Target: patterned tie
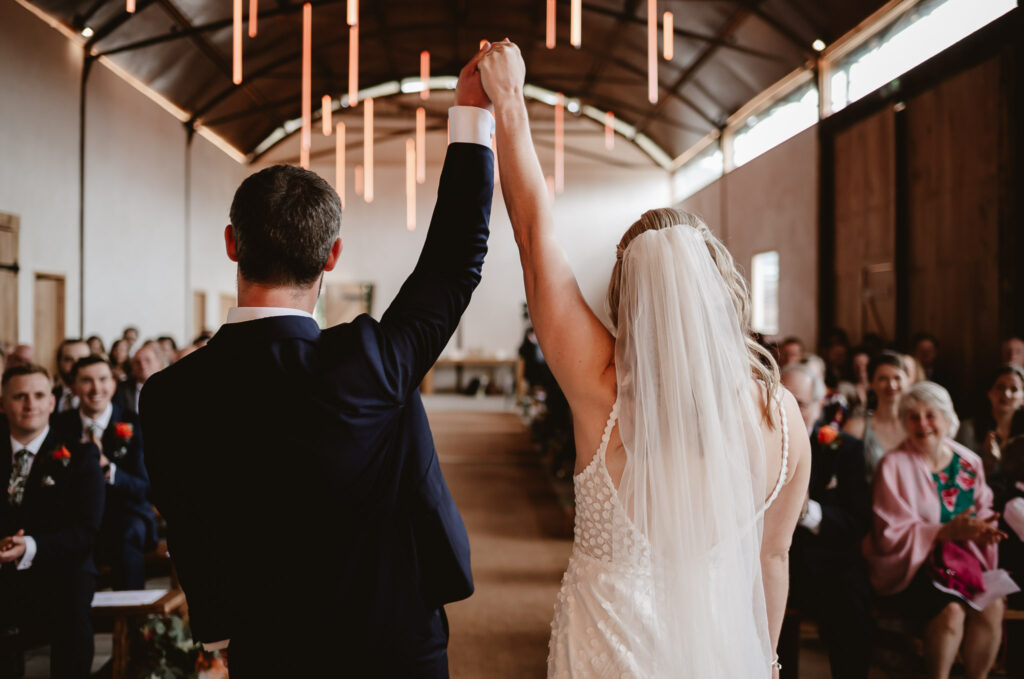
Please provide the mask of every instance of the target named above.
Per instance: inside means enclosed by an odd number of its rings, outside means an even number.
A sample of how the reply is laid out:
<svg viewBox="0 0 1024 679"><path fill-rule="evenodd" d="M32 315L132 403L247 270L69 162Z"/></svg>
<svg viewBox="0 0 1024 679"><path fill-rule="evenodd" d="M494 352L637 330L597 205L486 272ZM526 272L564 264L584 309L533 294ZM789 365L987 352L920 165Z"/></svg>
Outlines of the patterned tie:
<svg viewBox="0 0 1024 679"><path fill-rule="evenodd" d="M22 448L14 453L14 461L8 488L8 496L9 502L15 506L20 506L23 499L29 473L29 468L32 458L30 451L26 448Z"/></svg>

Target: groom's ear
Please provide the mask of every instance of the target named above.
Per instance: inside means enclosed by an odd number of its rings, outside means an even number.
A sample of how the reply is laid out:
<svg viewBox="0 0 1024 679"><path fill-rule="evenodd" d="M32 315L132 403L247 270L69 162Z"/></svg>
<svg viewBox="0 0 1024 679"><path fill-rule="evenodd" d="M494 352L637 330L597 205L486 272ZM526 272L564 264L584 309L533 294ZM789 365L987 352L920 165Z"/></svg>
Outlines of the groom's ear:
<svg viewBox="0 0 1024 679"><path fill-rule="evenodd" d="M325 271L330 271L334 269L340 257L343 247L341 238L339 237L333 244L330 252L323 269Z"/></svg>
<svg viewBox="0 0 1024 679"><path fill-rule="evenodd" d="M238 261L235 238L234 240L232 224L225 227L224 236L226 252L229 259L234 262Z"/></svg>

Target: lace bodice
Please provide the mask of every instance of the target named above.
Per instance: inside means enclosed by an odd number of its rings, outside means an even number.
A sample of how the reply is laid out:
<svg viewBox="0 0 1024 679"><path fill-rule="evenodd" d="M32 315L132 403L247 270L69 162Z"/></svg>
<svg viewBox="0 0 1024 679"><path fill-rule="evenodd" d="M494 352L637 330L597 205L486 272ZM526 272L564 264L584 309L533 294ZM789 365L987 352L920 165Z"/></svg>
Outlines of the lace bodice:
<svg viewBox="0 0 1024 679"><path fill-rule="evenodd" d="M617 492L606 466L606 454L611 434L618 418L618 401L616 401L608 418L598 450L586 468L574 477L574 486L576 503L574 551L608 563L643 567L650 564L649 546L645 537L638 531L630 520L617 496Z"/></svg>

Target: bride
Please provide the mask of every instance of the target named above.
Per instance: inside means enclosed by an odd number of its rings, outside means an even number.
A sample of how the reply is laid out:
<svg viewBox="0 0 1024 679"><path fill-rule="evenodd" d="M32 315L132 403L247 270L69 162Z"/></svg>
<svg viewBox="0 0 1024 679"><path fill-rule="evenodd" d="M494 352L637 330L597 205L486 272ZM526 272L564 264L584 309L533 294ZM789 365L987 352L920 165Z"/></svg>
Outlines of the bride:
<svg viewBox="0 0 1024 679"><path fill-rule="evenodd" d="M545 184L532 143L523 95L525 68L517 46L507 41L496 44L480 63L482 83L495 108L502 191L520 252L530 313L542 350L572 408L577 454L575 483L577 511L573 552L556 603L548 663L548 677L709 678L767 678L778 672L776 646L784 614L788 585L787 549L807 492L811 449L801 427L791 439L787 422L802 423L796 400L779 386L777 365L749 336L748 294L729 252L698 218L673 208L648 211L621 237L607 297L615 336L609 333L584 301L564 253L555 238Z"/></svg>

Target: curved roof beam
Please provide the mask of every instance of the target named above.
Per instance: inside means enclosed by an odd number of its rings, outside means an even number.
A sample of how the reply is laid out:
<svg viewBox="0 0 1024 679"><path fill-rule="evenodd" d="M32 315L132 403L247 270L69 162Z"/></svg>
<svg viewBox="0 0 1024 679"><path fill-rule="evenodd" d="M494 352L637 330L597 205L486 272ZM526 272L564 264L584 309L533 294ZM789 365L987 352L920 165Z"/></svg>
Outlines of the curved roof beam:
<svg viewBox="0 0 1024 679"><path fill-rule="evenodd" d="M616 116L613 126L616 133L632 143L652 159L655 164L666 170L672 169L672 157L656 143L633 126ZM359 101L372 97L376 99L423 91L418 77L411 77L400 81L389 81L359 91ZM286 121L260 142L249 156L249 163L255 162L301 129L302 118L294 118ZM603 126L606 112L591 105L583 105L579 99L570 96L565 99L567 109L573 113L580 113ZM557 92L528 83L523 87L524 98L554 106L557 98ZM430 90L454 90L458 76L434 76L427 82ZM333 102L333 110L348 108L348 94Z"/></svg>

